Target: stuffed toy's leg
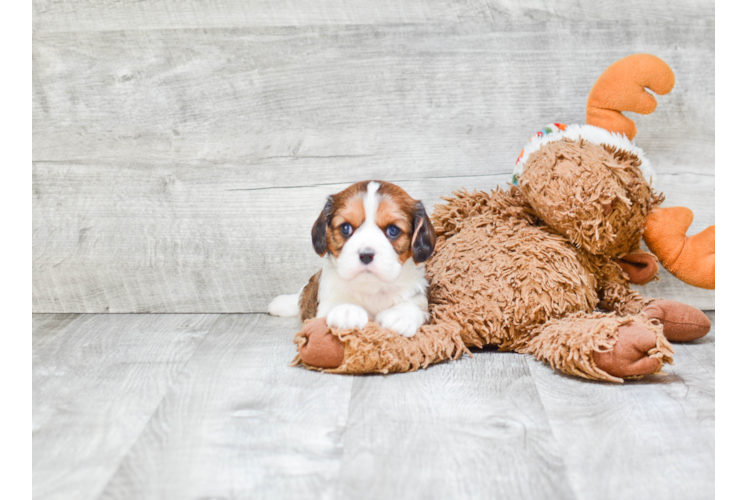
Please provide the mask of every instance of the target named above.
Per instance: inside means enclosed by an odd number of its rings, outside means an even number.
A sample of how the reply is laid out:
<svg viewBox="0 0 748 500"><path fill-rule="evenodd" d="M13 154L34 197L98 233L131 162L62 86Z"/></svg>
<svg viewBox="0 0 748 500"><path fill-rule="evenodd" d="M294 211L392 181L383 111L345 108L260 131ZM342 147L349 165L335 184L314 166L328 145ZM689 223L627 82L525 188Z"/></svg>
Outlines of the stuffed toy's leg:
<svg viewBox="0 0 748 500"><path fill-rule="evenodd" d="M383 328L378 323L370 322L363 329L341 330L328 327L324 318L316 318L305 322L302 329L294 338L299 353L292 365L300 364L308 368L334 373L356 374L405 372L412 371L449 359L457 359L464 353L470 353L460 338L460 325L445 323L423 325L413 338L407 338Z"/></svg>
<svg viewBox="0 0 748 500"><path fill-rule="evenodd" d="M657 320L664 328L664 336L671 341L683 342L695 340L706 335L711 330L711 323L707 316L700 310L686 304L675 301L647 298L643 297L640 293L620 284L612 283L601 289L599 294L601 299L598 305L601 309L614 312L620 315L646 314L649 318Z"/></svg>
<svg viewBox="0 0 748 500"><path fill-rule="evenodd" d="M598 312L588 313L579 312L562 318L549 321L538 327L538 331L518 352L533 354L538 359L548 362L552 367L568 374L590 379L622 383L625 378L635 378L658 372L664 363L672 363L673 350L663 333L663 327L656 321L643 314L626 316Z"/></svg>

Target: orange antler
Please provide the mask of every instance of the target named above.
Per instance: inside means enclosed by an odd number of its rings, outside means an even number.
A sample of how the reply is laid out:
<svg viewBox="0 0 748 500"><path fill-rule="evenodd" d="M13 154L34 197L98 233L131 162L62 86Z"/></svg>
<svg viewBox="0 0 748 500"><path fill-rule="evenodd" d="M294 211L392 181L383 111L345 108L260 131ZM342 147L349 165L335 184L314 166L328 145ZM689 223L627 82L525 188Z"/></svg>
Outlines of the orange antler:
<svg viewBox="0 0 748 500"><path fill-rule="evenodd" d="M656 56L648 54L635 54L623 58L609 66L598 79L590 92L587 103L587 124L594 125L610 131L626 135L629 139L633 139L637 131L634 122L622 115L621 111L631 111L642 114L648 114L654 111L657 105L656 99L644 89L648 88L660 95L669 94L675 83L675 77L669 66Z"/></svg>
<svg viewBox="0 0 748 500"><path fill-rule="evenodd" d="M686 236L686 232L693 221L693 213L690 209L683 207L673 207L654 211L645 219L645 230L643 236L648 247L660 260L664 267L682 281L697 287L709 289L715 289L715 226L710 226L694 236Z"/></svg>

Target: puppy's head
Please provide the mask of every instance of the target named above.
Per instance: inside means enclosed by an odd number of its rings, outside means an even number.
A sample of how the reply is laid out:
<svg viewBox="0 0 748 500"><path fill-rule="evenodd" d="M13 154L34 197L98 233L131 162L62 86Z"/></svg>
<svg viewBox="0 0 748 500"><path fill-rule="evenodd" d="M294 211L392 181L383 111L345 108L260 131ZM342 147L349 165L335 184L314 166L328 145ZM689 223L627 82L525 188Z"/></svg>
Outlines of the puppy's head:
<svg viewBox="0 0 748 500"><path fill-rule="evenodd" d="M365 181L354 184L345 190L330 197L312 229L312 239L315 250L320 256L330 253L342 279L351 280L361 275L372 275L387 283L398 278L404 265L411 259L417 264L424 262L433 254L435 242L435 231L421 202L413 199L401 188L393 184L381 181Z"/></svg>

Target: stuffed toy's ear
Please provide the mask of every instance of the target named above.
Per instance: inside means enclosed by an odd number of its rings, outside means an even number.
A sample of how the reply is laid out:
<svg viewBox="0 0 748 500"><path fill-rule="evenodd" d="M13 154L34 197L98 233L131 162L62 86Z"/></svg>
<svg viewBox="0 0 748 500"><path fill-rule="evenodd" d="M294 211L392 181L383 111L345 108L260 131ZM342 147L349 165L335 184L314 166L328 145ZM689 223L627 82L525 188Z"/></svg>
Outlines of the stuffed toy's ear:
<svg viewBox="0 0 748 500"><path fill-rule="evenodd" d="M690 209L683 207L672 207L664 209L658 209L651 213L645 220L644 240L649 248L659 259L665 268L682 281L694 286L707 289L715 289L715 226L710 226L694 236L686 236L686 232L693 221L693 213Z"/></svg>
<svg viewBox="0 0 748 500"><path fill-rule="evenodd" d="M617 133L625 135L632 141L638 131L633 121L622 115L621 111L630 111L642 114L651 114L657 106L656 99L644 89L648 88L660 95L669 94L675 83L675 77L669 66L656 56L648 54L633 54L614 63L605 70L593 86L588 98L586 123Z"/></svg>

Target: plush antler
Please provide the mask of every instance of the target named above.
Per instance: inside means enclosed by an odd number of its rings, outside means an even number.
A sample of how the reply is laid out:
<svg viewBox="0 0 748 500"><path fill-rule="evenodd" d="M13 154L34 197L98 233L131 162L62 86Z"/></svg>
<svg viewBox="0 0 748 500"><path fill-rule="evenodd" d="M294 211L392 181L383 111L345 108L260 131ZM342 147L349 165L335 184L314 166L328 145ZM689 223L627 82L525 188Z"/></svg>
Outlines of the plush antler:
<svg viewBox="0 0 748 500"><path fill-rule="evenodd" d="M675 77L670 67L658 57L648 54L634 54L619 60L608 67L592 87L587 102L587 124L598 126L611 132L623 134L632 140L638 131L634 122L622 115L621 111L630 111L642 114L652 113L657 108L657 101L645 88L661 95L669 93L675 85ZM693 213L684 206L653 211L645 220L644 240L666 269L684 282L702 288L715 289L715 227L711 226L697 235L687 237L686 232L693 219ZM636 282L637 276L647 270L636 262L630 263L624 260L622 265L632 277L632 282Z"/></svg>
<svg viewBox="0 0 748 500"><path fill-rule="evenodd" d="M690 209L683 207L672 207L653 211L645 220L644 240L651 251L657 255L664 267L682 281L697 287L709 289L715 289L715 225L710 226L694 236L686 236L686 232L693 221L693 213Z"/></svg>
<svg viewBox="0 0 748 500"><path fill-rule="evenodd" d="M601 75L593 86L587 101L587 124L598 126L609 131L626 135L629 139L633 139L637 131L634 122L622 115L621 111L631 111L642 114L652 113L657 105L656 99L644 89L648 88L660 95L668 94L673 88L675 81L674 74L668 65L658 57L648 54L634 54L619 60L608 67Z"/></svg>

